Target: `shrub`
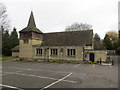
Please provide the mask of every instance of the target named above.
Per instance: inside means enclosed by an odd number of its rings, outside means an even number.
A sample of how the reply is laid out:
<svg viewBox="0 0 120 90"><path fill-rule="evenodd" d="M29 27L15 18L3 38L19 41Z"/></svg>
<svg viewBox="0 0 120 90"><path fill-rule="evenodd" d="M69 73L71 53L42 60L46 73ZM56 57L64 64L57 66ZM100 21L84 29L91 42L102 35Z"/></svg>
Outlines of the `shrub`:
<svg viewBox="0 0 120 90"><path fill-rule="evenodd" d="M37 59L34 59L34 61L37 61Z"/></svg>
<svg viewBox="0 0 120 90"><path fill-rule="evenodd" d="M89 61L84 61L85 64L89 63L87 62Z"/></svg>
<svg viewBox="0 0 120 90"><path fill-rule="evenodd" d="M93 61L88 61L89 64L93 63L91 62Z"/></svg>
<svg viewBox="0 0 120 90"><path fill-rule="evenodd" d="M57 62L57 60L50 60L50 62Z"/></svg>
<svg viewBox="0 0 120 90"><path fill-rule="evenodd" d="M97 62L95 61L92 63L97 64Z"/></svg>

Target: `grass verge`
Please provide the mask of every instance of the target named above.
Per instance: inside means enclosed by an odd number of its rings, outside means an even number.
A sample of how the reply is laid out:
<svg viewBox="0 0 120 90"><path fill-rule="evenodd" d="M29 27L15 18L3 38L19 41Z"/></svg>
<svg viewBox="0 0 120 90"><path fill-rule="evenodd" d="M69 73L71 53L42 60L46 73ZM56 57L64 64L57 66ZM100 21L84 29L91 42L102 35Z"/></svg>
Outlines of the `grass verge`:
<svg viewBox="0 0 120 90"><path fill-rule="evenodd" d="M17 57L7 56L2 56L4 57L0 57L0 61L2 61L12 59L16 58Z"/></svg>

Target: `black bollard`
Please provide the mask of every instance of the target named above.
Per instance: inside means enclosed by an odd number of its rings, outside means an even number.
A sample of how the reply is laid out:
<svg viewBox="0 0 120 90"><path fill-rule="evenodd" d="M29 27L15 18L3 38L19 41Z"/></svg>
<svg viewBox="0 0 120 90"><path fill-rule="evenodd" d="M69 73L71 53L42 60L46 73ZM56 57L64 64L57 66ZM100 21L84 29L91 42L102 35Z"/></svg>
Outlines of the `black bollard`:
<svg viewBox="0 0 120 90"><path fill-rule="evenodd" d="M100 66L102 62L101 61L101 57L100 60Z"/></svg>

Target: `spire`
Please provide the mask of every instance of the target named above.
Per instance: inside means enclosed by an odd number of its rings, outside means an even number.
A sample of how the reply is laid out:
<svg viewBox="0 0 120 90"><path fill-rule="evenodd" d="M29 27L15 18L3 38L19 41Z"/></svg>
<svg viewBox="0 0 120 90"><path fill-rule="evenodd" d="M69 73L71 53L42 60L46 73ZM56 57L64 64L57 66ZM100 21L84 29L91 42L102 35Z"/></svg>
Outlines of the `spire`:
<svg viewBox="0 0 120 90"><path fill-rule="evenodd" d="M27 27L26 27L19 32L31 32L42 33L36 26L33 14L32 10L30 16L29 21Z"/></svg>
<svg viewBox="0 0 120 90"><path fill-rule="evenodd" d="M36 26L35 22L34 17L32 10L31 12L28 24L29 27L36 27Z"/></svg>

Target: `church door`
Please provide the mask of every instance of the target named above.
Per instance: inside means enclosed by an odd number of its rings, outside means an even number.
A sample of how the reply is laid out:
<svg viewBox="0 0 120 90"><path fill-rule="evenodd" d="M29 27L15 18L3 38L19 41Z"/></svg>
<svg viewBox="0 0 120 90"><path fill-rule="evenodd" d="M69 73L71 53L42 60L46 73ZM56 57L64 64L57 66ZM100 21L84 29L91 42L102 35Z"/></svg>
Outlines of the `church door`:
<svg viewBox="0 0 120 90"><path fill-rule="evenodd" d="M94 62L94 53L90 53L90 61Z"/></svg>

